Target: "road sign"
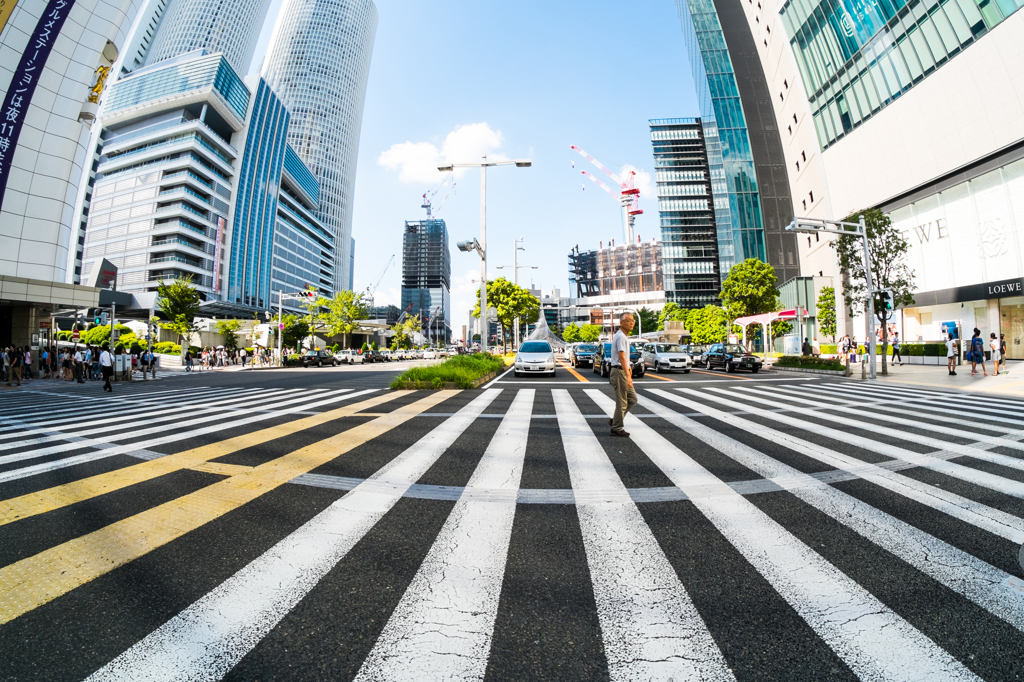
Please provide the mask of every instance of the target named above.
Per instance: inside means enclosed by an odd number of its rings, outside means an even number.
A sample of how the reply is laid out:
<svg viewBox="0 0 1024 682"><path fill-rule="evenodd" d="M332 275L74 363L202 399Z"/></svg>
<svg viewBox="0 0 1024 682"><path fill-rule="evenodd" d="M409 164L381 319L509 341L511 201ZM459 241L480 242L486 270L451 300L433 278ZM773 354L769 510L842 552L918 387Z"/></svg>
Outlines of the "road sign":
<svg viewBox="0 0 1024 682"><path fill-rule="evenodd" d="M48 321L40 321L39 324L39 328L42 329L49 329L50 327L50 322Z"/></svg>
<svg viewBox="0 0 1024 682"><path fill-rule="evenodd" d="M279 323L279 330L283 331L284 327L283 323Z"/></svg>
<svg viewBox="0 0 1024 682"><path fill-rule="evenodd" d="M75 329L72 334L72 338L75 342L79 341L80 335L79 330Z"/></svg>

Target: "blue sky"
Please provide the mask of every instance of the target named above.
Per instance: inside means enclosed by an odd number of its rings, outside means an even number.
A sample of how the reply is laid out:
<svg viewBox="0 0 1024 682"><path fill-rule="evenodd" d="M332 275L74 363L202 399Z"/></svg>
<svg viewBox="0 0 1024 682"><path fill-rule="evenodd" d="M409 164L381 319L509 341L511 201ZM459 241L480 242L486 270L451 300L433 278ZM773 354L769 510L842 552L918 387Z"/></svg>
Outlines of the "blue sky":
<svg viewBox="0 0 1024 682"><path fill-rule="evenodd" d="M526 237L519 263L538 266L537 270L520 270L520 283L569 292L567 256L574 244L586 250L622 237L618 203L579 173L583 169L600 172L568 147L576 143L616 172L628 164L653 176L653 159L647 119L697 116L697 103L674 4L671 0L635 0L631 2L513 2L376 0L379 18L363 118L355 194L353 234L356 239L355 289L364 290L376 281L392 253L396 257L376 292L376 303L399 303L403 221L424 218L421 195L444 176L432 169L439 160L478 159L482 153L532 159L533 168L499 167L488 172L487 222L489 276L511 275L511 269L495 270L495 266L511 264L514 238ZM477 255L458 252L454 242L479 236L480 181L477 169L456 177L456 189L435 216L446 219L452 251L452 325L457 334L479 286L469 279L480 271ZM659 236L653 177L644 184L636 231L645 240ZM253 65L258 67L281 2L274 0Z"/></svg>

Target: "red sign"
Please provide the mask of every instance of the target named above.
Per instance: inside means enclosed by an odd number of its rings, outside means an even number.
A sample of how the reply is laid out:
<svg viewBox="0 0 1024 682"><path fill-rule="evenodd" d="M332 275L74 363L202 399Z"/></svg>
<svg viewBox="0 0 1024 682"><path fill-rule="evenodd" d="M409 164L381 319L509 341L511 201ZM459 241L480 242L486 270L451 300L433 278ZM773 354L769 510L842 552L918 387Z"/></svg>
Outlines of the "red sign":
<svg viewBox="0 0 1024 682"><path fill-rule="evenodd" d="M42 329L49 329L50 327L50 322L48 321L40 321L39 324L39 328Z"/></svg>
<svg viewBox="0 0 1024 682"><path fill-rule="evenodd" d="M279 330L283 331L284 327L283 323L279 323Z"/></svg>
<svg viewBox="0 0 1024 682"><path fill-rule="evenodd" d="M74 330L72 334L72 339L77 342L79 340L80 336L79 330Z"/></svg>

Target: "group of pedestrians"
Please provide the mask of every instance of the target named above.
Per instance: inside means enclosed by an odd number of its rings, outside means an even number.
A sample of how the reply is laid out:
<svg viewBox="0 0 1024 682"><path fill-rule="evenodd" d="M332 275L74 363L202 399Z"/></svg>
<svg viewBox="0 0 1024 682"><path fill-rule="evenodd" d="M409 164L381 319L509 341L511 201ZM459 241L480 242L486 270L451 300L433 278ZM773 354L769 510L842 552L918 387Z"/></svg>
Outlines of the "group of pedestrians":
<svg viewBox="0 0 1024 682"><path fill-rule="evenodd" d="M994 364L993 377L1002 374L1008 374L1005 362L1006 349L1005 334L996 335L993 331L987 343L991 359ZM977 375L977 367L980 363L984 376L989 376L985 365L986 359L986 344L978 328L974 328L967 359L972 365L972 376ZM947 342L947 354L950 375L955 375L956 341L950 333ZM1002 371L999 369L1002 364Z"/></svg>
<svg viewBox="0 0 1024 682"><path fill-rule="evenodd" d="M185 350L185 367L188 372L195 371L198 367L198 371L211 370L239 364L244 368L251 362L253 366L258 365L269 364L269 356L267 348L257 348L250 354L245 348L235 349L205 347L194 353L190 347Z"/></svg>
<svg viewBox="0 0 1024 682"><path fill-rule="evenodd" d="M109 350L91 346L58 349L53 347L43 347L38 356L39 363L38 374L34 372L34 362L31 348L9 346L2 350L2 378L8 386L15 385L20 386L23 381L29 381L35 378L57 380L82 384L88 381L104 381L103 391L112 392L110 381L113 375L113 357ZM154 361L152 353L144 352L139 358L133 357L133 366L145 369Z"/></svg>

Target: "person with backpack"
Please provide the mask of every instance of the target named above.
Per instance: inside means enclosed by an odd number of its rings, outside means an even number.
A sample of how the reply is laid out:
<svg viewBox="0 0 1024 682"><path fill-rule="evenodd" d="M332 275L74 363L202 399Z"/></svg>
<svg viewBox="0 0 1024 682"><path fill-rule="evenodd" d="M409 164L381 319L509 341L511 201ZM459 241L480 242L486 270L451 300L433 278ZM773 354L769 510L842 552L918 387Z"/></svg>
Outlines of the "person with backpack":
<svg viewBox="0 0 1024 682"><path fill-rule="evenodd" d="M971 341L970 360L972 364L972 376L976 375L977 364L980 363L985 376L988 376L985 364L984 343L981 337L981 333L978 328L974 328Z"/></svg>
<svg viewBox="0 0 1024 682"><path fill-rule="evenodd" d="M898 331L894 331L892 337L892 356L890 360L892 364L896 364L896 359L899 358L899 365L902 365L902 357L900 353L900 340Z"/></svg>

